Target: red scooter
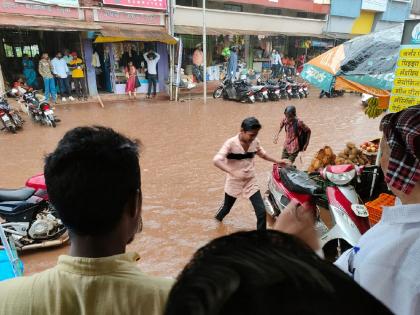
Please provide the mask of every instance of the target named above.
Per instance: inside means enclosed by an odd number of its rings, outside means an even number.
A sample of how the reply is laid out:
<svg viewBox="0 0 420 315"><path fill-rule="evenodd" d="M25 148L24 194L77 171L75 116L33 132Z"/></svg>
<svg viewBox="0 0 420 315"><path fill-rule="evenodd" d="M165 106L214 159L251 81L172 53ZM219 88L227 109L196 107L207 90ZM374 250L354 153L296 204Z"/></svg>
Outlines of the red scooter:
<svg viewBox="0 0 420 315"><path fill-rule="evenodd" d="M320 172L309 174L291 167L279 168L278 164L274 164L272 174L269 181L268 188L265 198L266 210L270 216L275 217L293 200L308 210L318 211L322 208L330 211L331 226L329 229L320 217L317 222L316 227L320 240L320 244L327 259L333 260L341 255L343 251L355 245L363 234L370 228L368 217L368 211L361 201L352 183L355 178L359 178L364 168L351 165L328 166Z"/></svg>
<svg viewBox="0 0 420 315"><path fill-rule="evenodd" d="M41 174L28 179L24 188L16 189L0 189L0 217L3 221L1 224L6 236L16 249L21 250L35 249L39 248L57 246L66 243L69 239L67 231L54 208L49 202L44 176Z"/></svg>

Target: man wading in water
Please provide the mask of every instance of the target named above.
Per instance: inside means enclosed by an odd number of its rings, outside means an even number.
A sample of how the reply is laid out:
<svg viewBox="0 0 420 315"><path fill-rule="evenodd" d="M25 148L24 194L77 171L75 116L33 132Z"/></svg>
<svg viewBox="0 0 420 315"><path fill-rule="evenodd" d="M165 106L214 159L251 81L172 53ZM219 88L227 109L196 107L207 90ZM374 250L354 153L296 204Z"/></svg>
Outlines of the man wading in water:
<svg viewBox="0 0 420 315"><path fill-rule="evenodd" d="M255 175L254 156L257 155L262 158L273 163L284 164L290 163L286 160L277 160L267 155L263 148L261 147L258 139L256 138L262 126L255 117L249 117L244 120L241 125L241 130L239 134L227 140L213 159L214 165L227 173L225 188L225 197L224 202L214 218L221 222L225 216L229 213L237 198L241 196L250 199L255 211L257 219L257 230L266 230L266 219L265 208Z"/></svg>

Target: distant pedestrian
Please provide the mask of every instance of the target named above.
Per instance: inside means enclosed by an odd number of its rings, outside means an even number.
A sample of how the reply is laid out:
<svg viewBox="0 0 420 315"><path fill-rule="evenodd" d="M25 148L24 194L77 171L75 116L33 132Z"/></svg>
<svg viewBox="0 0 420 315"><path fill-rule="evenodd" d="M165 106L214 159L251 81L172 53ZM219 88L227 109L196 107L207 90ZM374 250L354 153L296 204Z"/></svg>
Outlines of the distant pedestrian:
<svg viewBox="0 0 420 315"><path fill-rule="evenodd" d="M136 88L140 86L137 75L137 70L132 61L129 61L126 68L125 69L125 73L127 80L125 90L127 94L128 92L129 98L130 100L131 98L133 93L134 99L136 99Z"/></svg>
<svg viewBox="0 0 420 315"><path fill-rule="evenodd" d="M279 52L274 49L273 49L270 60L271 62L272 78L278 78L281 70L282 65L281 61L281 57L279 53Z"/></svg>
<svg viewBox="0 0 420 315"><path fill-rule="evenodd" d="M27 54L24 54L22 59L23 71L24 77L25 75L27 85L36 88L38 87L37 76L35 69L35 65L33 61L29 58Z"/></svg>
<svg viewBox="0 0 420 315"><path fill-rule="evenodd" d="M297 118L296 109L294 106L287 106L284 112L285 118L281 122L280 127L278 132L274 138L274 144L277 144L280 133L284 127L286 135L282 155L282 159L289 159L293 164L300 151L306 151L309 143L311 132L310 128L305 125L303 121Z"/></svg>
<svg viewBox="0 0 420 315"><path fill-rule="evenodd" d="M202 69L203 67L204 59L204 55L202 49L201 43L196 46L196 48L193 54L193 73L198 83L203 81Z"/></svg>
<svg viewBox="0 0 420 315"><path fill-rule="evenodd" d="M86 84L85 80L84 67L84 63L82 59L83 58L78 57L77 53L72 51L71 55L73 59L70 63L70 67L72 71L72 78L75 85L75 88L78 99L80 100L82 99L87 100Z"/></svg>
<svg viewBox="0 0 420 315"><path fill-rule="evenodd" d="M53 68L50 61L49 57L47 53L43 53L39 62L39 72L44 82L44 87L45 99L48 103L51 95L53 103L56 103L56 99L57 95L54 77L53 72Z"/></svg>
<svg viewBox="0 0 420 315"><path fill-rule="evenodd" d="M67 101L66 97L70 98L68 99L72 101L74 100L74 99L71 94L71 90L69 78L68 77L69 69L66 62L63 58L61 52L58 52L55 58L51 61L53 68L53 74L54 74L59 86L61 97L63 102Z"/></svg>
<svg viewBox="0 0 420 315"><path fill-rule="evenodd" d="M147 63L148 81L148 89L147 98L151 98L152 89L152 85L153 87L153 97L156 97L157 75L157 66L158 62L160 59L160 55L152 50L148 51L150 52L144 54L144 59L145 59Z"/></svg>
<svg viewBox="0 0 420 315"><path fill-rule="evenodd" d="M232 47L231 49L231 53L229 57L228 63L228 67L227 69L228 73L227 74L227 78L230 80L236 80L236 76L238 60L238 52L237 47Z"/></svg>

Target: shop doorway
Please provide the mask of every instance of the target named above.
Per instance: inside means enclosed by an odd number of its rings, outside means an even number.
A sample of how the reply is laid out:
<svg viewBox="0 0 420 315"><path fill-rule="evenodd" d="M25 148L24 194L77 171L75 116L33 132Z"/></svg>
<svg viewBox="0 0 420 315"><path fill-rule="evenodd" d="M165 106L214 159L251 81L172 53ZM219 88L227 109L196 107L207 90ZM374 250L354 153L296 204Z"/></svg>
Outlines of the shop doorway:
<svg viewBox="0 0 420 315"><path fill-rule="evenodd" d="M32 61L36 77L36 84L39 88L43 88L42 79L39 75L38 70L39 57L43 52L48 53L51 59L60 51L62 52L66 49L78 52L81 56L81 46L79 32L65 32L43 31L0 29L0 36L1 40L0 51L0 61L6 86L10 86L20 77L25 77L24 73L23 58L26 54L31 62Z"/></svg>

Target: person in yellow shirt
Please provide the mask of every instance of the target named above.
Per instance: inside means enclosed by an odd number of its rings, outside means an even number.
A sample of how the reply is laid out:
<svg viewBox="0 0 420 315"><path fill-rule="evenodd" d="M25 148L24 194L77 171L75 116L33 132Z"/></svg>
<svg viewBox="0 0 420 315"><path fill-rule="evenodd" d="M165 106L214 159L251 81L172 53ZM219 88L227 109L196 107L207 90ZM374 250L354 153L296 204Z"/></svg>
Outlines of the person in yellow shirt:
<svg viewBox="0 0 420 315"><path fill-rule="evenodd" d="M137 253L126 253L126 246L142 228L141 212L142 198L138 141L131 140L109 128L96 126L75 128L65 134L54 151L46 157L44 171L49 197L64 224L68 228L71 242L69 254L60 256L56 266L43 272L27 277L22 277L0 282L0 314L22 315L27 314L37 315L68 314L135 314L158 315L163 313L167 297L173 283L170 279L149 276L138 270L137 263L140 257Z"/></svg>
<svg viewBox="0 0 420 315"><path fill-rule="evenodd" d="M76 94L79 100L83 99L87 101L86 83L85 79L84 68L85 66L83 61L82 58L78 57L77 53L72 51L71 55L73 59L72 59L69 64L72 72L72 78L75 86Z"/></svg>

